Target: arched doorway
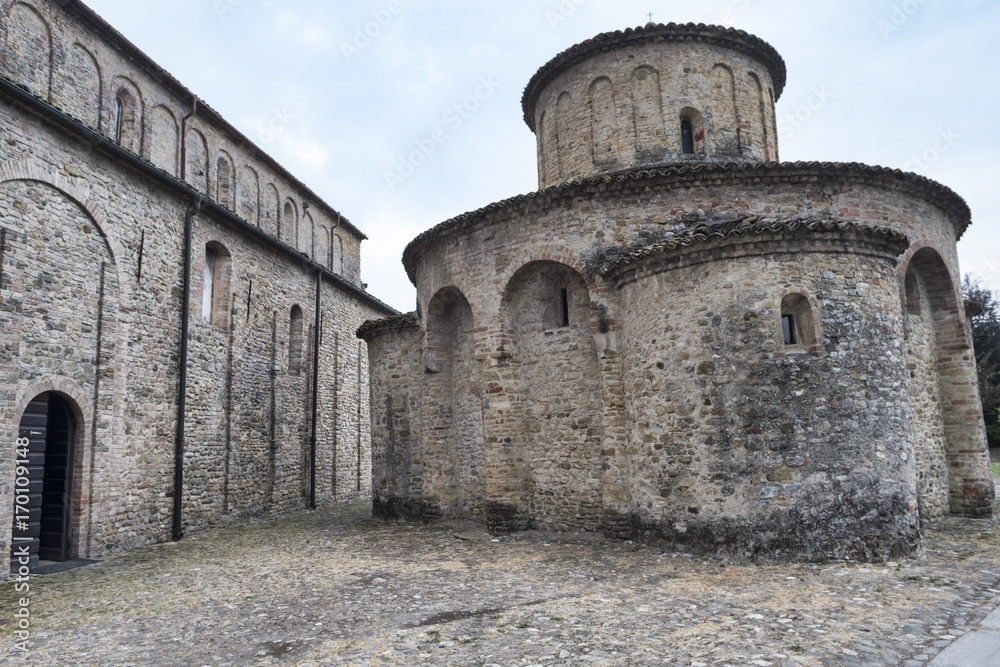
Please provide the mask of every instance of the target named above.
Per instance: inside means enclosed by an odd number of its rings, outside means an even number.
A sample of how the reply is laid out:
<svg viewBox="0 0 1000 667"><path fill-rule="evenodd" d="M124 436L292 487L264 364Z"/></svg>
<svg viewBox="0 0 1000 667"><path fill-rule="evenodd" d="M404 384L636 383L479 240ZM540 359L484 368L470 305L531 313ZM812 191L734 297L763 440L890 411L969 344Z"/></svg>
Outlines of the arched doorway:
<svg viewBox="0 0 1000 667"><path fill-rule="evenodd" d="M69 559L70 512L72 480L73 445L75 438L76 421L69 403L61 396L53 392L45 392L34 398L26 408L19 425L19 440L22 444L27 439L27 456L22 448L17 455L19 472L16 486L12 549L22 550L27 540L30 556L29 567L34 568L41 561L64 561ZM20 565L12 558L12 570Z"/></svg>

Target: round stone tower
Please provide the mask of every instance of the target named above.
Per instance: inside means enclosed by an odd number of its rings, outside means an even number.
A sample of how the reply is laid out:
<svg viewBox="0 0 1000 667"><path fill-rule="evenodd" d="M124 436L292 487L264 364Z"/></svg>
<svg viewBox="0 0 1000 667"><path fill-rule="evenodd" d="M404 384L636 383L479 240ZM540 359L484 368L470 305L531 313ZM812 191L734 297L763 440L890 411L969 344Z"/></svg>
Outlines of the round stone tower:
<svg viewBox="0 0 1000 667"><path fill-rule="evenodd" d="M950 189L914 174L857 164L779 163L774 104L785 83L785 65L773 48L745 32L701 25L651 25L596 37L557 56L534 76L523 97L525 120L537 136L541 192L520 196L445 221L411 241L402 260L417 291L418 312L362 326L370 358L374 514L381 518L472 520L496 532L527 529L584 530L697 550L786 559L846 558L878 561L910 553L919 545L920 523L947 515L990 516L994 500L970 334L963 305L956 243L972 221L968 205Z"/></svg>
<svg viewBox="0 0 1000 667"><path fill-rule="evenodd" d="M527 86L522 100L526 124L536 133L540 188L599 174L629 169L692 162L778 162L775 104L786 82L785 62L771 45L745 32L716 26L651 24L641 28L602 34L564 51L540 69Z"/></svg>

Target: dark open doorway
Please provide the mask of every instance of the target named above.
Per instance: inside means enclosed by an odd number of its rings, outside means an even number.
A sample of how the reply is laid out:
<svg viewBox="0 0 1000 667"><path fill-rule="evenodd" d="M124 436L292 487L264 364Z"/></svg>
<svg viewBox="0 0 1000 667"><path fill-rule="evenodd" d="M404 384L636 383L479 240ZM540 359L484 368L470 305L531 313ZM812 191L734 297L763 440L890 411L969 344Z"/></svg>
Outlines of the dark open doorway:
<svg viewBox="0 0 1000 667"><path fill-rule="evenodd" d="M27 466L18 462L27 469L27 496L27 514L23 508L24 487L22 481L18 482L17 502L22 508L15 508L12 549L22 549L27 543L30 554L29 568L35 568L40 561L66 561L69 557L70 511L72 480L73 443L75 434L75 418L68 402L56 393L46 392L33 399L24 412L19 427L19 438L28 440ZM22 565L11 560L12 569Z"/></svg>

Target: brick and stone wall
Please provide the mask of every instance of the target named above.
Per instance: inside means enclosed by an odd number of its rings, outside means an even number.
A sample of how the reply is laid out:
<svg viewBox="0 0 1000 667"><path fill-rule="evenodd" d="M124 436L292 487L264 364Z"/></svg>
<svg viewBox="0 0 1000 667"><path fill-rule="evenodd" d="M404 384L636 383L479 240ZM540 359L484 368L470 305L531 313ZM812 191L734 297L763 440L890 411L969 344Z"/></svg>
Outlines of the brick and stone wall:
<svg viewBox="0 0 1000 667"><path fill-rule="evenodd" d="M951 512L978 515L992 497L964 318L960 318L956 241L969 223L968 207L949 189L917 176L858 165L804 164L735 164L665 168L579 182L503 202L448 221L414 239L403 258L417 289L420 318L407 329L405 346L394 329L367 328L374 386L406 387L407 411L397 401L373 401L375 423L407 423L407 437L393 440L394 459L439 464L440 450L423 459L452 422L446 417L434 433L415 427L456 409L439 391L432 406L424 403L435 382L427 373L443 311L435 301L469 304L475 371L461 373L481 402L485 472L477 481L485 502L482 523L496 531L534 526L558 529L601 529L619 536L655 537L700 548L805 558L820 554L879 559L914 548L918 521ZM458 517L422 477L417 483L410 467L376 459L375 475L391 493L395 515ZM908 311L904 279L913 266L935 285L936 334L950 354L912 353L929 335ZM769 254L732 257L711 238L733 224L763 225ZM798 315L807 304L816 339L794 355L782 350L781 306L787 297ZM897 240L876 242L818 228L793 233L772 227L784 220L884 229ZM671 267L666 246L702 234L699 265ZM844 515L814 531L806 506ZM628 279L622 261L638 257L648 276ZM373 448L384 448L385 431L375 430ZM916 440L937 432L937 449ZM934 489L921 480L943 475ZM388 362L404 352L409 362Z"/></svg>
<svg viewBox="0 0 1000 667"><path fill-rule="evenodd" d="M360 285L360 243L366 237L344 217L319 198L183 86L146 57L80 2L0 0L0 11L4 17L0 42L0 74L120 145L174 177L184 181L235 214L356 285Z"/></svg>
<svg viewBox="0 0 1000 667"><path fill-rule="evenodd" d="M359 336L368 341L368 351L371 359L370 386L373 478L372 483L373 510L376 517L384 519L417 519L425 514L423 479L424 452L421 443L421 404L423 399L420 386L424 369L421 358L421 336L415 320L404 315L366 324L359 330ZM441 516L441 507L425 507L428 516Z"/></svg>
<svg viewBox="0 0 1000 667"><path fill-rule="evenodd" d="M156 111L163 104L176 117L189 102L139 54L128 57L117 49L121 40L96 24L77 3L6 3L3 67L4 77L30 85L34 98L7 86L0 95L0 409L0 438L11 446L0 460L0 552L9 557L14 495L13 447L22 411L33 396L55 390L69 402L76 418L69 555L90 556L170 539L174 497L174 446L177 429L185 218L200 193L218 201L219 206L204 204L192 223L191 294L183 499L183 530L193 533L244 516L307 505L317 279L320 273L321 335L318 356L317 502L322 503L369 495L372 482L367 349L353 334L364 321L394 312L358 287L357 247L363 236L340 219L346 254L343 277L276 240L280 217L266 230L267 215L250 215L256 196L241 211L233 208L248 193L232 178L228 189L206 193L217 174L211 171L197 192L176 181L177 169L155 161L174 150L155 137ZM309 200L313 205L297 215L332 230L338 216L213 118L196 116L193 127L208 138L210 170L217 169L221 152L236 165L250 165L265 180L260 201L272 190L294 203ZM88 135L88 127L108 136L107 112L118 76L129 78L131 100L143 100L141 119L121 130L142 132L137 144L118 144L168 173L140 169L125 153ZM78 46L95 55L103 84L88 89L84 73L61 87L56 84L84 61ZM299 249L313 256L316 237L310 224L299 226Z"/></svg>
<svg viewBox="0 0 1000 667"><path fill-rule="evenodd" d="M895 257L907 243L900 235L870 234L866 230L785 226L776 233L748 225L740 235L688 245L670 243L611 275L621 292L619 316L628 405L631 515L613 521L675 544L781 557L883 559L913 550L918 536L915 469L905 377L902 313L895 281ZM820 334L817 346L786 348L782 335L782 303L790 294L802 297Z"/></svg>
<svg viewBox="0 0 1000 667"><path fill-rule="evenodd" d="M538 147L539 188L597 174L667 163L703 162L778 161L778 148L775 103L784 85L784 63L771 46L745 33L707 26L649 25L644 28L602 35L574 47L544 66L529 84L524 97L525 118L536 135ZM690 127L691 145L687 154L682 143L682 125L686 122Z"/></svg>

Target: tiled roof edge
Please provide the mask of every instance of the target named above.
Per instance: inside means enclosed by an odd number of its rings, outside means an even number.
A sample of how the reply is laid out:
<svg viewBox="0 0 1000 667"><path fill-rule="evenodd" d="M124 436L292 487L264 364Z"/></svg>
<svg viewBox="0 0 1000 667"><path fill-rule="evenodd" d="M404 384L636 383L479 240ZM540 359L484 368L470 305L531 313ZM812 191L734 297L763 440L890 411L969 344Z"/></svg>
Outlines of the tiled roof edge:
<svg viewBox="0 0 1000 667"><path fill-rule="evenodd" d="M940 208L951 217L959 240L971 223L971 211L963 198L946 186L920 175L889 168L853 163L800 162L789 163L758 162L754 163L707 163L627 171L575 180L532 193L516 196L452 218L424 231L409 243L403 253L403 263L411 282L415 282L415 266L421 250L439 238L464 227L488 222L503 215L524 214L544 204L550 204L591 191L594 197L605 197L637 181L658 183L665 187L684 187L701 181L726 177L756 181L762 178L812 178L826 180L847 176L876 178L887 184L894 184L907 189Z"/></svg>
<svg viewBox="0 0 1000 667"><path fill-rule="evenodd" d="M871 226L849 221L825 218L800 218L784 220L760 216L749 216L719 224L703 224L683 232L669 239L637 249L607 262L599 271L600 275L607 276L644 259L672 251L714 241L771 234L799 234L837 232L852 236L860 236L884 245L895 256L903 253L910 244L907 235L885 227Z"/></svg>
<svg viewBox="0 0 1000 667"><path fill-rule="evenodd" d="M366 341L372 338L392 331L415 330L419 328L417 317L415 313L408 313L375 320L370 320L363 323L356 332L357 337Z"/></svg>

